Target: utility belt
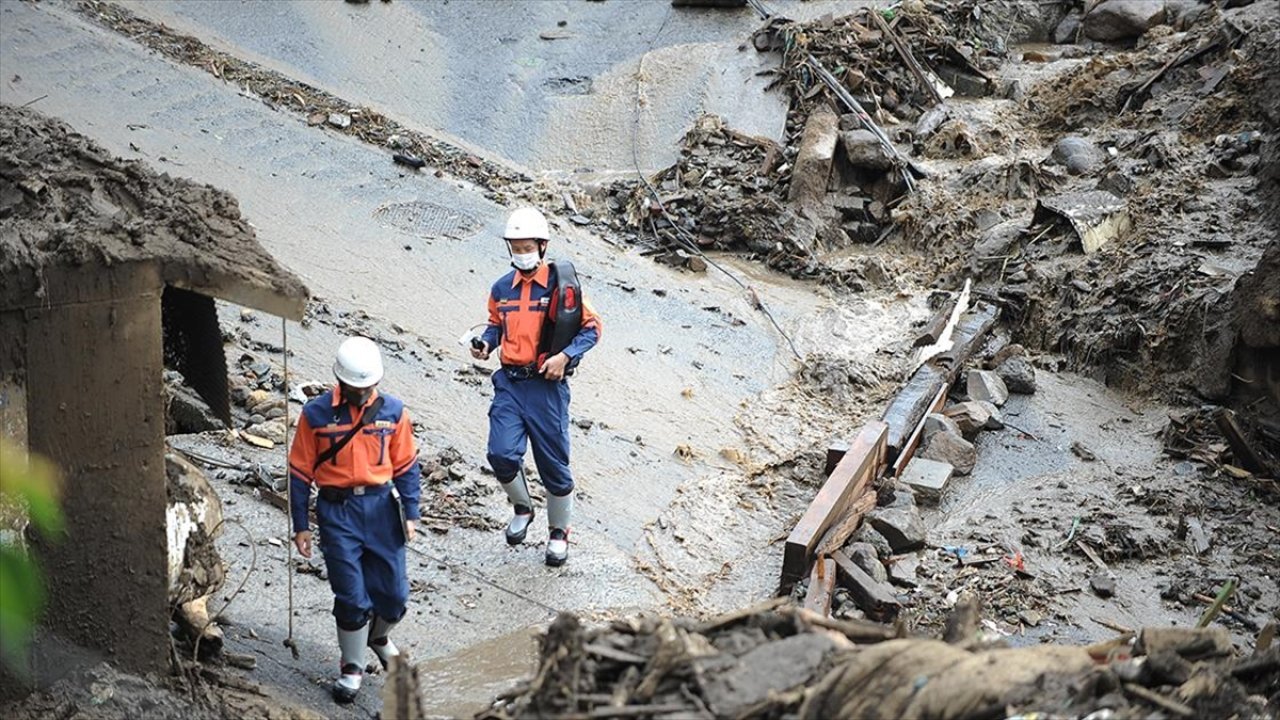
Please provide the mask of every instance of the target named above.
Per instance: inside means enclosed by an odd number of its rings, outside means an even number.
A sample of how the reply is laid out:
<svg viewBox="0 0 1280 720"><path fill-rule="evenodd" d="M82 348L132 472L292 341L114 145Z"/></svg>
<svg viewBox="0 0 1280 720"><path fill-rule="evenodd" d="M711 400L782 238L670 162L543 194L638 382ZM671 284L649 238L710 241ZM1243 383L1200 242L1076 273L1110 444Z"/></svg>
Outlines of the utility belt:
<svg viewBox="0 0 1280 720"><path fill-rule="evenodd" d="M538 363L518 366L516 365L502 365L501 369L511 380L516 381L525 380L542 376L538 371Z"/></svg>
<svg viewBox="0 0 1280 720"><path fill-rule="evenodd" d="M352 496L359 496L383 494L390 491L393 485L390 481L382 484L372 485L361 485L349 487L321 486L317 490L319 497L329 502L338 503L344 502Z"/></svg>

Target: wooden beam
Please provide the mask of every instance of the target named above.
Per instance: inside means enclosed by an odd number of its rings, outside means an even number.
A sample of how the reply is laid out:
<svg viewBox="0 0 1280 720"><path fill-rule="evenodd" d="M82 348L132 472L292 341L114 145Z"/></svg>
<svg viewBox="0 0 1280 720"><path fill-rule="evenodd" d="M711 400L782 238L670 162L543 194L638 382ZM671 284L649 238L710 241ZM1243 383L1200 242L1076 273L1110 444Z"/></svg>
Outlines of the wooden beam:
<svg viewBox="0 0 1280 720"><path fill-rule="evenodd" d="M945 404L948 388L944 386L936 394L926 413L922 415L914 430L897 457L893 464L890 475L895 478L900 477L907 464L912 458L919 445L927 416L932 413L940 413Z"/></svg>
<svg viewBox="0 0 1280 720"><path fill-rule="evenodd" d="M832 554L831 560L836 564L836 573L841 585L846 588L857 606L874 619L886 619L896 614L901 605L891 587L885 583L878 582L859 567L840 549Z"/></svg>
<svg viewBox="0 0 1280 720"><path fill-rule="evenodd" d="M813 553L824 533L847 512L851 504L863 494L884 464L888 427L883 421L871 421L864 426L787 539L782 572L782 583L785 588L802 578L807 571Z"/></svg>
<svg viewBox="0 0 1280 720"><path fill-rule="evenodd" d="M828 557L814 563L803 607L818 614L823 617L829 616L836 577L836 562Z"/></svg>
<svg viewBox="0 0 1280 720"><path fill-rule="evenodd" d="M877 494L873 488L869 487L851 503L849 508L839 522L835 524L824 534L815 551L816 556L825 556L841 548L858 528L864 516L877 506Z"/></svg>

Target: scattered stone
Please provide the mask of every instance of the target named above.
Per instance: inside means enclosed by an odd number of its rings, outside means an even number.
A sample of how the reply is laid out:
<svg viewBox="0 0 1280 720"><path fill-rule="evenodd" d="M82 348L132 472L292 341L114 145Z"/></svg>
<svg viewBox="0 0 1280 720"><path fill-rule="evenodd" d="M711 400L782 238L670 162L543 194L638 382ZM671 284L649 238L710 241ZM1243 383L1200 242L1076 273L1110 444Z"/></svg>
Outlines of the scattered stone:
<svg viewBox="0 0 1280 720"><path fill-rule="evenodd" d="M1004 383L1009 392L1020 394L1033 394L1036 390L1036 382L1034 366L1023 356L1012 356L1000 363L995 369L996 373Z"/></svg>
<svg viewBox="0 0 1280 720"><path fill-rule="evenodd" d="M1081 16L1079 12L1073 11L1063 18L1055 28L1052 34L1052 39L1055 44L1070 44L1074 42L1081 25Z"/></svg>
<svg viewBox="0 0 1280 720"><path fill-rule="evenodd" d="M999 430L1005 428L1001 412L993 403L984 400L982 401L977 401L990 415L988 421L983 425L983 429L990 430Z"/></svg>
<svg viewBox="0 0 1280 720"><path fill-rule="evenodd" d="M851 165L857 168L876 171L885 171L893 167L893 160L875 135L866 129L857 129L844 132L840 134L840 140L846 158Z"/></svg>
<svg viewBox="0 0 1280 720"><path fill-rule="evenodd" d="M1078 136L1066 136L1055 144L1049 162L1064 166L1071 175L1082 175L1087 174L1098 168L1106 159L1106 154L1090 141Z"/></svg>
<svg viewBox="0 0 1280 720"><path fill-rule="evenodd" d="M868 522L888 540L891 550L896 554L918 549L924 546L926 535L925 529L918 510L897 508L876 508L867 515Z"/></svg>
<svg viewBox="0 0 1280 720"><path fill-rule="evenodd" d="M346 129L350 127L352 123L351 117L344 113L333 112L328 115L327 120L328 124L329 124L340 129Z"/></svg>
<svg viewBox="0 0 1280 720"><path fill-rule="evenodd" d="M1094 453L1078 441L1073 441L1072 445L1070 446L1071 452L1085 462L1092 462L1097 460L1096 454Z"/></svg>
<svg viewBox="0 0 1280 720"><path fill-rule="evenodd" d="M1007 401L1009 392L1003 381L995 372L987 370L969 370L967 377L967 393L970 400L987 401L997 406L1001 406Z"/></svg>
<svg viewBox="0 0 1280 720"><path fill-rule="evenodd" d="M571 221L576 224L581 226L590 225L592 221L587 217L581 214L575 214L570 217Z"/></svg>
<svg viewBox="0 0 1280 720"><path fill-rule="evenodd" d="M939 432L952 432L958 435L963 433L955 420L942 414L936 413L931 413L926 416L923 429L922 440L927 440Z"/></svg>
<svg viewBox="0 0 1280 720"><path fill-rule="evenodd" d="M1184 515L1180 518L1179 529L1179 536L1183 538L1194 554L1201 555L1208 551L1211 545L1209 535L1198 518Z"/></svg>
<svg viewBox="0 0 1280 720"><path fill-rule="evenodd" d="M199 395L184 384L181 374L168 370L165 374L165 384L168 395L168 410L166 426L166 433L193 433L225 429L225 424Z"/></svg>
<svg viewBox="0 0 1280 720"><path fill-rule="evenodd" d="M1027 358L1027 352L1024 346L1016 343L1012 343L1000 348L992 357L987 367L996 368L1011 358L1016 357Z"/></svg>
<svg viewBox="0 0 1280 720"><path fill-rule="evenodd" d="M973 444L960 435L949 432L939 432L933 436L918 453L915 457L943 462L952 466L956 475L968 475L973 469L976 463L976 449Z"/></svg>
<svg viewBox="0 0 1280 720"><path fill-rule="evenodd" d="M986 409L973 400L958 403L945 409L944 414L956 422L965 439L972 440L989 420L989 414ZM960 465L953 464L959 469Z"/></svg>
<svg viewBox="0 0 1280 720"><path fill-rule="evenodd" d="M1093 575L1090 579L1090 585L1094 592L1101 598L1105 599L1114 596L1116 588L1115 579L1105 572L1100 572Z"/></svg>
<svg viewBox="0 0 1280 720"><path fill-rule="evenodd" d="M901 478L900 482L914 489L922 498L932 502L937 502L945 490L948 483L955 472L954 467L946 462L920 457L913 457L906 467Z"/></svg>
<svg viewBox="0 0 1280 720"><path fill-rule="evenodd" d="M880 558L886 558L894 554L889 542L881 533L868 523L863 523L853 537L855 541L869 544L876 549L877 553Z"/></svg>
<svg viewBox="0 0 1280 720"><path fill-rule="evenodd" d="M846 553L853 562L875 580L882 583L888 581L888 573L878 554L877 550L871 544L863 542L857 542L846 547Z"/></svg>
<svg viewBox="0 0 1280 720"><path fill-rule="evenodd" d="M252 425L244 430L250 435L265 439L275 444L281 444L285 442L285 427L283 422L278 420L271 420Z"/></svg>
<svg viewBox="0 0 1280 720"><path fill-rule="evenodd" d="M920 565L920 559L917 553L901 555L890 557L887 564L887 570L890 582L905 587L916 587L918 583L918 569Z"/></svg>
<svg viewBox="0 0 1280 720"><path fill-rule="evenodd" d="M1083 19L1083 30L1085 35L1091 39L1101 41L1115 41L1137 38L1153 27L1163 22L1165 15L1165 3L1151 0L1104 0L1090 11Z"/></svg>

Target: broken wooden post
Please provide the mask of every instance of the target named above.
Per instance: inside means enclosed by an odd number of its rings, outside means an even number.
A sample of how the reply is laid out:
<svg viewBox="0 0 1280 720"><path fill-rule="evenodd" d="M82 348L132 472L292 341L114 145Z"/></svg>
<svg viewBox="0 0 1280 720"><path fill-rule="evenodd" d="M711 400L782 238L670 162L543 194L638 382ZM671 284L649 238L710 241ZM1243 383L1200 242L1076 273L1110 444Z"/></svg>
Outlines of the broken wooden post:
<svg viewBox="0 0 1280 720"><path fill-rule="evenodd" d="M829 616L836 577L836 570L835 561L829 558L824 558L815 563L811 576L803 607L824 617Z"/></svg>
<svg viewBox="0 0 1280 720"><path fill-rule="evenodd" d="M905 467L911 460L922 438L926 420L929 414L941 412L946 400L948 388L944 385L937 393L920 419L895 460L890 473L891 477L901 477L905 471Z"/></svg>
<svg viewBox="0 0 1280 720"><path fill-rule="evenodd" d="M901 605L891 587L884 583L879 582L858 567L842 550L838 550L830 557L836 567L836 573L841 585L847 589L856 606L871 618L879 620L891 619L900 609Z"/></svg>
<svg viewBox="0 0 1280 720"><path fill-rule="evenodd" d="M827 192L832 163L835 155L839 131L839 117L827 105L821 105L811 114L805 124L791 176L788 200L799 205L820 205Z"/></svg>
<svg viewBox="0 0 1280 720"><path fill-rule="evenodd" d="M916 370L905 386L893 399L881 416L888 427L887 445L889 462L895 462L906 448L911 437L940 391L945 391L954 381L959 371L981 344L983 339L995 322L997 308L980 302L970 312L959 318L954 330L950 349L935 356Z"/></svg>
<svg viewBox="0 0 1280 720"><path fill-rule="evenodd" d="M851 505L870 485L884 463L886 438L888 426L882 421L871 421L865 425L787 539L782 572L782 584L786 588L805 576L814 551L825 532L845 515Z"/></svg>

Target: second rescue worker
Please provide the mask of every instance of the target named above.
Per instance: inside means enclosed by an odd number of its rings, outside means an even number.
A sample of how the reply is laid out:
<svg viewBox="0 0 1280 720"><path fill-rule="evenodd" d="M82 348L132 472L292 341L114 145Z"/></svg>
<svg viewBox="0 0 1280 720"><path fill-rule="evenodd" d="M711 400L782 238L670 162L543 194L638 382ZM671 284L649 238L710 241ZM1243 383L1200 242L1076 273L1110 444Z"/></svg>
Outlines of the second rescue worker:
<svg viewBox="0 0 1280 720"><path fill-rule="evenodd" d="M555 271L545 262L550 228L543 214L534 208L518 208L509 216L504 233L514 269L493 284L488 301L488 324L472 354L478 359L487 359L493 349L500 347L502 367L492 376L494 395L489 414L488 461L514 507L514 515L505 532L508 544L522 543L535 512L522 469L527 444L531 444L536 466L546 493L549 536L545 557L546 564L557 567L567 561L574 483L569 466L570 448L568 409L571 393L565 376L600 338L601 320L586 302L579 297L580 325L572 336L555 331L554 322L564 323L567 313L559 312L553 298L560 298L554 279L572 274L568 267ZM562 351L548 345L552 335L569 338Z"/></svg>

